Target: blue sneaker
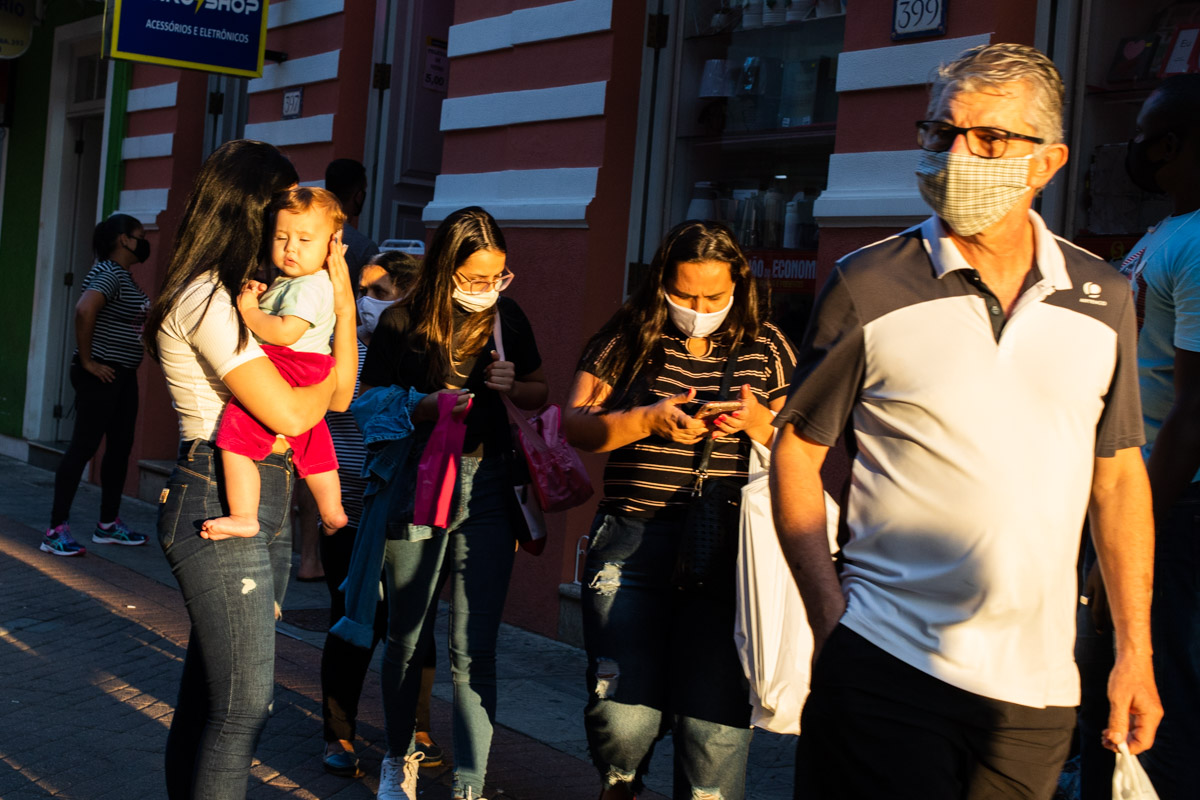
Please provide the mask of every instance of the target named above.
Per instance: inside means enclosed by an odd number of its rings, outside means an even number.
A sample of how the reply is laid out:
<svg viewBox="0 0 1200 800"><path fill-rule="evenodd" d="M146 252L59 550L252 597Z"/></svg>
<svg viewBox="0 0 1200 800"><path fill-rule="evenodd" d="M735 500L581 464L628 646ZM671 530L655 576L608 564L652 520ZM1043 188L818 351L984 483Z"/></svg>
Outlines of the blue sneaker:
<svg viewBox="0 0 1200 800"><path fill-rule="evenodd" d="M86 554L86 548L76 542L71 535L68 523L65 522L47 530L40 545L40 550L58 556L77 556Z"/></svg>
<svg viewBox="0 0 1200 800"><path fill-rule="evenodd" d="M350 778L357 778L362 777L366 774L361 770L359 761L353 749L347 749L335 742L327 744L322 760L325 771L336 776Z"/></svg>
<svg viewBox="0 0 1200 800"><path fill-rule="evenodd" d="M109 529L102 528L98 522L92 536L92 541L96 543L132 546L144 545L147 540L145 535L131 531L118 517Z"/></svg>

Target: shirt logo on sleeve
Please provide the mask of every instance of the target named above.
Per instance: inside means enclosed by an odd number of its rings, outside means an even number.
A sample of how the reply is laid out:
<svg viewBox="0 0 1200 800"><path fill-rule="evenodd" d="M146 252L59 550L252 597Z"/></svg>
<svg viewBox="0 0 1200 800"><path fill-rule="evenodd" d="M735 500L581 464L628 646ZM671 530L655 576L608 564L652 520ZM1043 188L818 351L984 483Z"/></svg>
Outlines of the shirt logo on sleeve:
<svg viewBox="0 0 1200 800"><path fill-rule="evenodd" d="M1081 287L1085 297L1080 298L1078 302L1101 306L1108 306L1107 301L1098 299L1102 292L1102 287L1098 284L1094 282L1085 282Z"/></svg>

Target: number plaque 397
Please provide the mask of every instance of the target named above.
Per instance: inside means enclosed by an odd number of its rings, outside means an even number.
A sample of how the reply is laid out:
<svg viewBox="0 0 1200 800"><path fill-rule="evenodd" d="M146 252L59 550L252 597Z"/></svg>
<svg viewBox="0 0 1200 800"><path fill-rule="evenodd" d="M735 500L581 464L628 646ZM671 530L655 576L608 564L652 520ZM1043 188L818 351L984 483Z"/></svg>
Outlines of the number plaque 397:
<svg viewBox="0 0 1200 800"><path fill-rule="evenodd" d="M920 37L942 35L946 32L946 6L949 0L893 0L893 23L891 36L892 40Z"/></svg>

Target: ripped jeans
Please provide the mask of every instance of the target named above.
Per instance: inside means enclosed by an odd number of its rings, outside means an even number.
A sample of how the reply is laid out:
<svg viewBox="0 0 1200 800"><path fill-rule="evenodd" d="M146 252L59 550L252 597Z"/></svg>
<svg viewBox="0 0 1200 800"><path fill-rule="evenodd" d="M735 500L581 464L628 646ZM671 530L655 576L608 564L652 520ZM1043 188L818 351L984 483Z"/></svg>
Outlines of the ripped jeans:
<svg viewBox="0 0 1200 800"><path fill-rule="evenodd" d="M599 514L593 523L582 594L583 628L588 660L587 681L590 697L584 713L590 752L606 786L627 782L639 792L656 742L670 729L675 747L674 800L742 800L751 733L748 687L734 644L735 596L731 585L727 591L682 591L671 586L681 523Z"/></svg>

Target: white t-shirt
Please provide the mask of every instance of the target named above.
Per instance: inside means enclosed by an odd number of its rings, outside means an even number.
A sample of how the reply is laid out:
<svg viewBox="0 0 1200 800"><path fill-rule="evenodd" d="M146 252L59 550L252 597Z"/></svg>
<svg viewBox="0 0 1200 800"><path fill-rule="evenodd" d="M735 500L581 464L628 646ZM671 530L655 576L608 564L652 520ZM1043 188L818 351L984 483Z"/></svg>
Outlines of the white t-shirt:
<svg viewBox="0 0 1200 800"><path fill-rule="evenodd" d="M185 289L175 307L166 317L157 335L160 362L164 372L174 407L180 418L181 440L214 439L220 416L231 394L223 381L224 376L240 365L265 355L253 336L249 336L245 348L237 352L239 324L238 314L226 289L218 283L216 273L211 273L195 281Z"/></svg>
<svg viewBox="0 0 1200 800"><path fill-rule="evenodd" d="M1139 379L1146 439L1142 454L1148 460L1158 433L1174 402L1174 361L1176 348L1200 353L1200 214L1189 213L1164 219L1144 235L1122 265L1122 271L1131 279L1139 322L1138 361ZM1200 480L1199 472L1192 481Z"/></svg>

